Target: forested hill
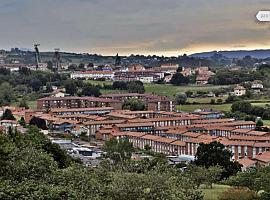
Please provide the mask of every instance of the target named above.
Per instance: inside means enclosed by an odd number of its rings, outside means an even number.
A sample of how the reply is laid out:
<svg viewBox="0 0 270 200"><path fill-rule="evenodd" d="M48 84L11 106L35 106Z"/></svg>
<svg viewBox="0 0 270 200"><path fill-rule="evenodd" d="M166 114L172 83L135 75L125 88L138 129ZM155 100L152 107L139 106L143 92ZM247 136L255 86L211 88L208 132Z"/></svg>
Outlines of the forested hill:
<svg viewBox="0 0 270 200"><path fill-rule="evenodd" d="M206 58L211 57L215 54L217 53L229 58L242 58L246 56L250 56L252 57L261 59L268 58L270 57L270 49L266 49L268 50L246 50L228 51L216 51L206 52L196 53L189 56L195 57L199 57Z"/></svg>

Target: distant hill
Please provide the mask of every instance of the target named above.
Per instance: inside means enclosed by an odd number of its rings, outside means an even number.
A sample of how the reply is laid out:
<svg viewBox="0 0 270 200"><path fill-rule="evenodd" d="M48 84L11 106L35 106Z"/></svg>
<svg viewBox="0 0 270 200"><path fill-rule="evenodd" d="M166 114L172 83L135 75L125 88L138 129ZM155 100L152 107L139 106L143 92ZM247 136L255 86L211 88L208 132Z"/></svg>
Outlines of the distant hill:
<svg viewBox="0 0 270 200"><path fill-rule="evenodd" d="M260 59L269 58L270 58L270 49L266 49L268 50L244 50L226 51L218 51L204 52L192 54L189 56L196 57L207 58L212 56L216 53L221 54L226 57L231 58L242 58L246 56L249 56Z"/></svg>

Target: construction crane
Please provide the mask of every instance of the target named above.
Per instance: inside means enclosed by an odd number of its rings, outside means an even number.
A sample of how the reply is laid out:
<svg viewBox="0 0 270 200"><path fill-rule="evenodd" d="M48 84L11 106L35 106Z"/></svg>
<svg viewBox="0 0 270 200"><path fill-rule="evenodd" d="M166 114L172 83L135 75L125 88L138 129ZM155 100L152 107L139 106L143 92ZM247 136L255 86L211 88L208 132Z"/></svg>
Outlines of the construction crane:
<svg viewBox="0 0 270 200"><path fill-rule="evenodd" d="M61 69L60 53L60 48L56 48L54 49L55 51L55 56L54 54L55 58L55 66L58 71Z"/></svg>
<svg viewBox="0 0 270 200"><path fill-rule="evenodd" d="M41 45L39 44L34 44L35 54L36 64L36 68L40 67L39 66L39 63L41 63L41 59L40 54L38 47L39 46Z"/></svg>

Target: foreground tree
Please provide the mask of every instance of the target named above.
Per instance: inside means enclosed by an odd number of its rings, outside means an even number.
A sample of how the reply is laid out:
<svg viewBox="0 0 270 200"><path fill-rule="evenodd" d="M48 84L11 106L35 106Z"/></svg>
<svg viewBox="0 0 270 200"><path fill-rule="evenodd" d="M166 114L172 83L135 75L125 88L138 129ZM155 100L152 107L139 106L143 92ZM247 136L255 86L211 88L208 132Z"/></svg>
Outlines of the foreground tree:
<svg viewBox="0 0 270 200"><path fill-rule="evenodd" d="M198 148L197 151L195 158L194 164L198 166L204 166L208 168L212 166L219 166L223 168L224 170L222 173L222 178L226 178L232 175L234 175L241 170L241 166L238 162L234 161L231 161L232 154L229 150L225 149L224 145L218 142L215 141L208 144L205 144L201 143Z"/></svg>
<svg viewBox="0 0 270 200"><path fill-rule="evenodd" d="M259 199L269 199L270 195L270 168L268 165L267 167L263 167L251 168L243 172L239 173L235 176L230 177L226 183L232 186L243 187L253 191L261 198L257 198Z"/></svg>
<svg viewBox="0 0 270 200"><path fill-rule="evenodd" d="M153 200L157 199L176 200L202 200L202 194L200 190L194 188L194 184L191 179L178 172L175 168L171 168L162 164L154 159L149 162L145 160L138 165L143 166L144 170L130 170L130 168L112 168L113 165L109 162L109 168L102 165L97 168L86 167L79 163L75 163L59 146L54 144L35 127L32 127L24 134L12 131L8 134L0 134L0 199L37 199L44 200L51 199L55 200L60 199L67 199L71 200L84 199L93 199L97 200L110 199L128 199L132 200L139 199L144 199ZM106 148L109 156L116 153L127 160L123 162L129 162L133 149L132 145L126 141L117 141L113 140L106 143ZM134 161L133 169L137 166L137 163Z"/></svg>
<svg viewBox="0 0 270 200"><path fill-rule="evenodd" d="M211 187L212 189L212 184L215 183L220 180L223 170L221 167L217 166L215 166L207 168L203 166L200 166L190 165L189 164L187 172L189 178L190 177L196 185L197 189L198 188L203 184L204 184Z"/></svg>
<svg viewBox="0 0 270 200"><path fill-rule="evenodd" d="M143 199L154 200L158 199L175 200L201 200L202 196L201 192L197 190L191 189L192 182L188 179L182 176L178 176L167 173L156 173L155 171L144 174L133 173L129 173L125 174L117 173L113 176L111 187L109 191L113 199L125 199L134 200Z"/></svg>
<svg viewBox="0 0 270 200"><path fill-rule="evenodd" d="M132 142L131 144L128 140L122 139L118 140L114 138L105 142L104 150L107 154L108 157L112 159L116 163L122 162L127 160L131 158L132 152L134 152L134 148Z"/></svg>

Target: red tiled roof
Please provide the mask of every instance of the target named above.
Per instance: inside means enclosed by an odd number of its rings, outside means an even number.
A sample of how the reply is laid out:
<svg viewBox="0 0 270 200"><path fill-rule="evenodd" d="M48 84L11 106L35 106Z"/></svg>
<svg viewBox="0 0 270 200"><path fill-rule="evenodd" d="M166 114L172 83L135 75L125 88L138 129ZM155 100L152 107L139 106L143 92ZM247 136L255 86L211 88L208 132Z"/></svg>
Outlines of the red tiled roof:
<svg viewBox="0 0 270 200"><path fill-rule="evenodd" d="M64 100L62 101L69 100L83 100L97 102L111 103L115 102L119 102L120 101L110 99L94 97L81 97L73 96L70 96L66 97L46 97L36 100L39 101L59 101Z"/></svg>
<svg viewBox="0 0 270 200"><path fill-rule="evenodd" d="M153 140L155 141L164 143L168 143L168 144L173 142L177 140L175 139L167 138L163 137L159 137Z"/></svg>
<svg viewBox="0 0 270 200"><path fill-rule="evenodd" d="M242 165L244 165L242 166L246 168L252 166L256 164L256 161L253 160L248 158L241 158L243 159L239 159L238 162L239 163Z"/></svg>
<svg viewBox="0 0 270 200"><path fill-rule="evenodd" d="M115 124L115 126L120 128L133 127L140 127L153 126L153 123L122 123L118 124Z"/></svg>
<svg viewBox="0 0 270 200"><path fill-rule="evenodd" d="M187 132L183 134L183 135L187 137L196 138L200 136L201 134L193 132Z"/></svg>
<svg viewBox="0 0 270 200"><path fill-rule="evenodd" d="M126 120L106 120L102 121L97 121L83 122L84 125L106 125L110 124L108 125L120 124L126 122Z"/></svg>
<svg viewBox="0 0 270 200"><path fill-rule="evenodd" d="M270 162L270 152L269 151L265 151L267 152L264 152L260 154L259 154L255 157L255 161L256 160L266 163Z"/></svg>
<svg viewBox="0 0 270 200"><path fill-rule="evenodd" d="M89 108L53 108L52 107L51 112L55 113L56 112L75 112L90 111L99 111L108 110L112 110L115 108L111 107L91 107Z"/></svg>
<svg viewBox="0 0 270 200"><path fill-rule="evenodd" d="M186 142L180 141L178 140L171 143L171 144L179 146L186 146Z"/></svg>
<svg viewBox="0 0 270 200"><path fill-rule="evenodd" d="M141 137L146 135L146 133L138 132L126 132L127 137L128 136L135 137Z"/></svg>

